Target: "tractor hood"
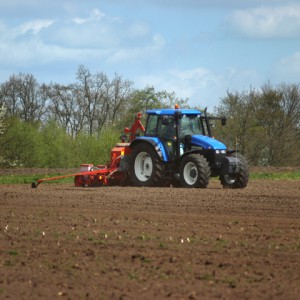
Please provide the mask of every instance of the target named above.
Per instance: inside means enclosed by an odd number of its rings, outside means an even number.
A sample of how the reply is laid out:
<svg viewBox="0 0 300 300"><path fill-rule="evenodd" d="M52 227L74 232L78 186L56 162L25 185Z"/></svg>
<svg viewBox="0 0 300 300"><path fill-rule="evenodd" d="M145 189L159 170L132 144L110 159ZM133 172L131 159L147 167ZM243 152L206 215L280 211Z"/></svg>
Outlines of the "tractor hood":
<svg viewBox="0 0 300 300"><path fill-rule="evenodd" d="M201 147L204 149L222 150L226 150L227 149L225 145L221 142L213 138L207 136L201 135L192 135L191 138L191 142L193 146L196 146Z"/></svg>

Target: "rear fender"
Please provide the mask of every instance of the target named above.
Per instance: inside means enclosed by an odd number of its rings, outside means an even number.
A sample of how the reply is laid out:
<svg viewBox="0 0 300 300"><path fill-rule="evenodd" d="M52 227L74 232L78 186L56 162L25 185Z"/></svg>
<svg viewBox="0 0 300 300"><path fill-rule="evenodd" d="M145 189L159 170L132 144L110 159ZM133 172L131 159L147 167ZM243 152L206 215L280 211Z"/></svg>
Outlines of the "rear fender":
<svg viewBox="0 0 300 300"><path fill-rule="evenodd" d="M137 144L144 143L151 145L154 149L158 155L160 159L164 162L168 162L169 160L168 156L164 147L162 143L159 138L153 137L138 137L130 144L130 148L134 148Z"/></svg>

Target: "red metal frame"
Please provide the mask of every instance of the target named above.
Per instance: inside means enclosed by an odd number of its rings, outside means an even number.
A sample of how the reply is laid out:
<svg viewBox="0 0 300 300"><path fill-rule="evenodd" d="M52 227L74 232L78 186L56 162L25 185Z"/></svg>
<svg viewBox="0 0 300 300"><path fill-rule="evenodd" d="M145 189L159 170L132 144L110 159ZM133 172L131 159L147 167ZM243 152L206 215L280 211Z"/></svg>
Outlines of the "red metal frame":
<svg viewBox="0 0 300 300"><path fill-rule="evenodd" d="M135 118L135 122L130 129L126 127L125 129L125 133L131 133L130 136L130 142L131 142L135 139L137 130L139 129L144 132L145 131L145 127L143 125L140 120L141 120L142 115L139 111L136 116Z"/></svg>

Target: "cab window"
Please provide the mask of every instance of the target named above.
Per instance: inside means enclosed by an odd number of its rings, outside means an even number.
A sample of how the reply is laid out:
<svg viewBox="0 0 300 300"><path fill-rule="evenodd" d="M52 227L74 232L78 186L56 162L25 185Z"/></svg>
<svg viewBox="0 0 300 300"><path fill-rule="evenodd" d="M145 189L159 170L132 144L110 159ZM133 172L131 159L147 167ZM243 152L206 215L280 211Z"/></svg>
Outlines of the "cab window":
<svg viewBox="0 0 300 300"><path fill-rule="evenodd" d="M174 137L176 134L175 128L174 117L172 116L162 116L158 121L158 136L162 138L167 140L174 139Z"/></svg>
<svg viewBox="0 0 300 300"><path fill-rule="evenodd" d="M181 119L181 132L180 130L181 136L199 134L203 134L203 131L200 125L200 120L199 116L189 115L184 115Z"/></svg>
<svg viewBox="0 0 300 300"><path fill-rule="evenodd" d="M148 115L147 124L146 128L145 135L150 136L156 136L157 132L157 127L158 115Z"/></svg>

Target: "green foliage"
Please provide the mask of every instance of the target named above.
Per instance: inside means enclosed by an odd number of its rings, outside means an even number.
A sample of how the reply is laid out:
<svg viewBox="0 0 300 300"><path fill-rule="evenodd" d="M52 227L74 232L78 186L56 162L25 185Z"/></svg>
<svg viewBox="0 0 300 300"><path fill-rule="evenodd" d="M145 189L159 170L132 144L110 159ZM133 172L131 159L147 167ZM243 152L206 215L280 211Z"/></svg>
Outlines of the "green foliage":
<svg viewBox="0 0 300 300"><path fill-rule="evenodd" d="M130 106L129 110L135 112L142 111L146 111L147 109L162 108L167 108L174 107L177 103L182 107L188 108L187 99L182 100L182 99L177 98L174 92L171 93L166 91L155 91L154 87L147 86L146 88L139 90L135 90L132 94L130 102Z"/></svg>
<svg viewBox="0 0 300 300"><path fill-rule="evenodd" d="M4 175L0 176L0 184L30 184L34 181L36 182L38 179L43 178L60 176L63 174L51 173L49 174L42 174L36 175L38 174L26 175L21 174L9 175ZM74 177L67 177L69 178L65 178L57 180L50 181L46 181L42 184L63 183L73 183L74 181ZM49 169L44 169L47 170Z"/></svg>
<svg viewBox="0 0 300 300"><path fill-rule="evenodd" d="M229 91L227 97L222 100L221 104L218 109L218 114L227 117L227 123L225 127L218 127L218 138L222 139L228 147L233 149L238 148L244 156L248 149L249 145L249 141L251 141L251 137L256 128L256 121L253 117L253 113L256 101L257 101L257 91L252 90L248 93L245 92L241 93L236 92L231 94Z"/></svg>
<svg viewBox="0 0 300 300"><path fill-rule="evenodd" d="M179 104L180 107L185 108L189 108L188 103L188 99L181 99L177 98L174 92L170 93L166 91L156 91L153 86L148 86L143 89L138 89L133 91L127 104L127 109L124 113L124 116L119 124L118 123L119 128L124 128L125 126L129 127L133 124L136 113L140 112L145 113L147 109L162 108L170 108L175 106L175 104ZM144 115L142 122L143 121L145 124L146 119Z"/></svg>
<svg viewBox="0 0 300 300"><path fill-rule="evenodd" d="M42 144L40 148L40 152L39 154L41 158L40 164L39 166L43 168L68 167L75 165L74 156L70 153L74 148L75 144L73 140L62 128L58 126L56 122L51 121L44 126L44 127L40 129L39 134L42 140Z"/></svg>
<svg viewBox="0 0 300 300"><path fill-rule="evenodd" d="M300 154L299 150L300 144L300 89L299 85L281 85L274 88L269 83L258 90L251 90L247 92L228 92L227 96L222 99L221 104L216 111L218 115L223 115L227 117L227 124L225 128L218 126L214 132L215 137L221 140L230 148L238 148L247 158L252 165L275 166L288 166L299 165L300 159Z"/></svg>
<svg viewBox="0 0 300 300"><path fill-rule="evenodd" d="M95 165L102 164L106 164L110 159L110 152L113 146L120 140L118 132L111 129L104 129L100 135L93 135L91 136L83 133L78 135L75 140L76 144L75 153L75 158L77 158L77 166L81 163L91 163Z"/></svg>
<svg viewBox="0 0 300 300"><path fill-rule="evenodd" d="M2 158L2 166L7 167L13 167L17 166L22 167L32 167L40 165L40 157L38 154L42 142L37 130L38 126L37 124L25 123L16 118L12 118L7 121L7 128L4 134L0 137L1 141L0 155Z"/></svg>
<svg viewBox="0 0 300 300"><path fill-rule="evenodd" d="M8 254L12 256L17 256L19 254L18 251L14 250L10 250L9 249Z"/></svg>
<svg viewBox="0 0 300 300"><path fill-rule="evenodd" d="M6 111L6 109L3 103L2 105L1 103L0 108L0 135L4 133L5 128L4 119Z"/></svg>
<svg viewBox="0 0 300 300"><path fill-rule="evenodd" d="M264 179L281 180L300 180L300 172L270 172L272 173L266 172L257 172L255 173L250 173L251 180L252 179Z"/></svg>
<svg viewBox="0 0 300 300"><path fill-rule="evenodd" d="M38 174L26 175L20 174L8 175L4 175L0 176L0 184L30 184L34 181L36 181L41 178L54 177L64 175L61 173L47 173L43 174L36 175ZM251 179L255 179L257 180L261 179L276 180L300 180L300 172L296 171L278 172L274 171L274 172L257 171L255 172L251 172L250 175ZM65 178L53 181L46 181L42 184L61 183L71 183L75 180L72 176L67 178ZM141 235L136 238L143 240L149 238L144 235ZM159 247L164 248L165 246L162 242ZM237 223L237 221L234 222Z"/></svg>
<svg viewBox="0 0 300 300"><path fill-rule="evenodd" d="M7 122L8 126L6 132L1 136L0 153L1 158L0 166L8 168L13 167L26 167L55 168L68 168L77 167L82 163L92 163L95 165L107 163L110 157L110 151L113 146L119 139L119 134L111 129L104 130L99 134L90 136L88 133L81 133L75 139L66 133L64 129L59 126L54 121L50 121L43 126L39 123L35 124L24 122L16 118L12 118Z"/></svg>
<svg viewBox="0 0 300 300"><path fill-rule="evenodd" d="M156 91L153 86L132 90L132 81L124 80L117 73L112 80L103 72L91 74L89 70L83 66L79 66L75 83L67 85L61 85L56 83L46 84L41 84L30 74L20 74L10 76L9 80L0 84L0 167L30 167L65 168L77 166L82 163L102 164L109 161L110 149L123 133L125 127L131 127L134 122L136 113L155 108L170 108L177 104L182 108L189 108L188 99L178 99L174 92L162 91ZM245 91L228 92L226 96L222 98L219 106L216 110L217 115L227 117L227 126L223 127L216 123L217 127L213 129L213 136L222 141L231 149L238 149L248 160L251 165L276 166L288 166L299 165L300 159L300 84L282 84L275 87L267 84L258 89L252 89ZM146 114L141 120L146 125Z"/></svg>

